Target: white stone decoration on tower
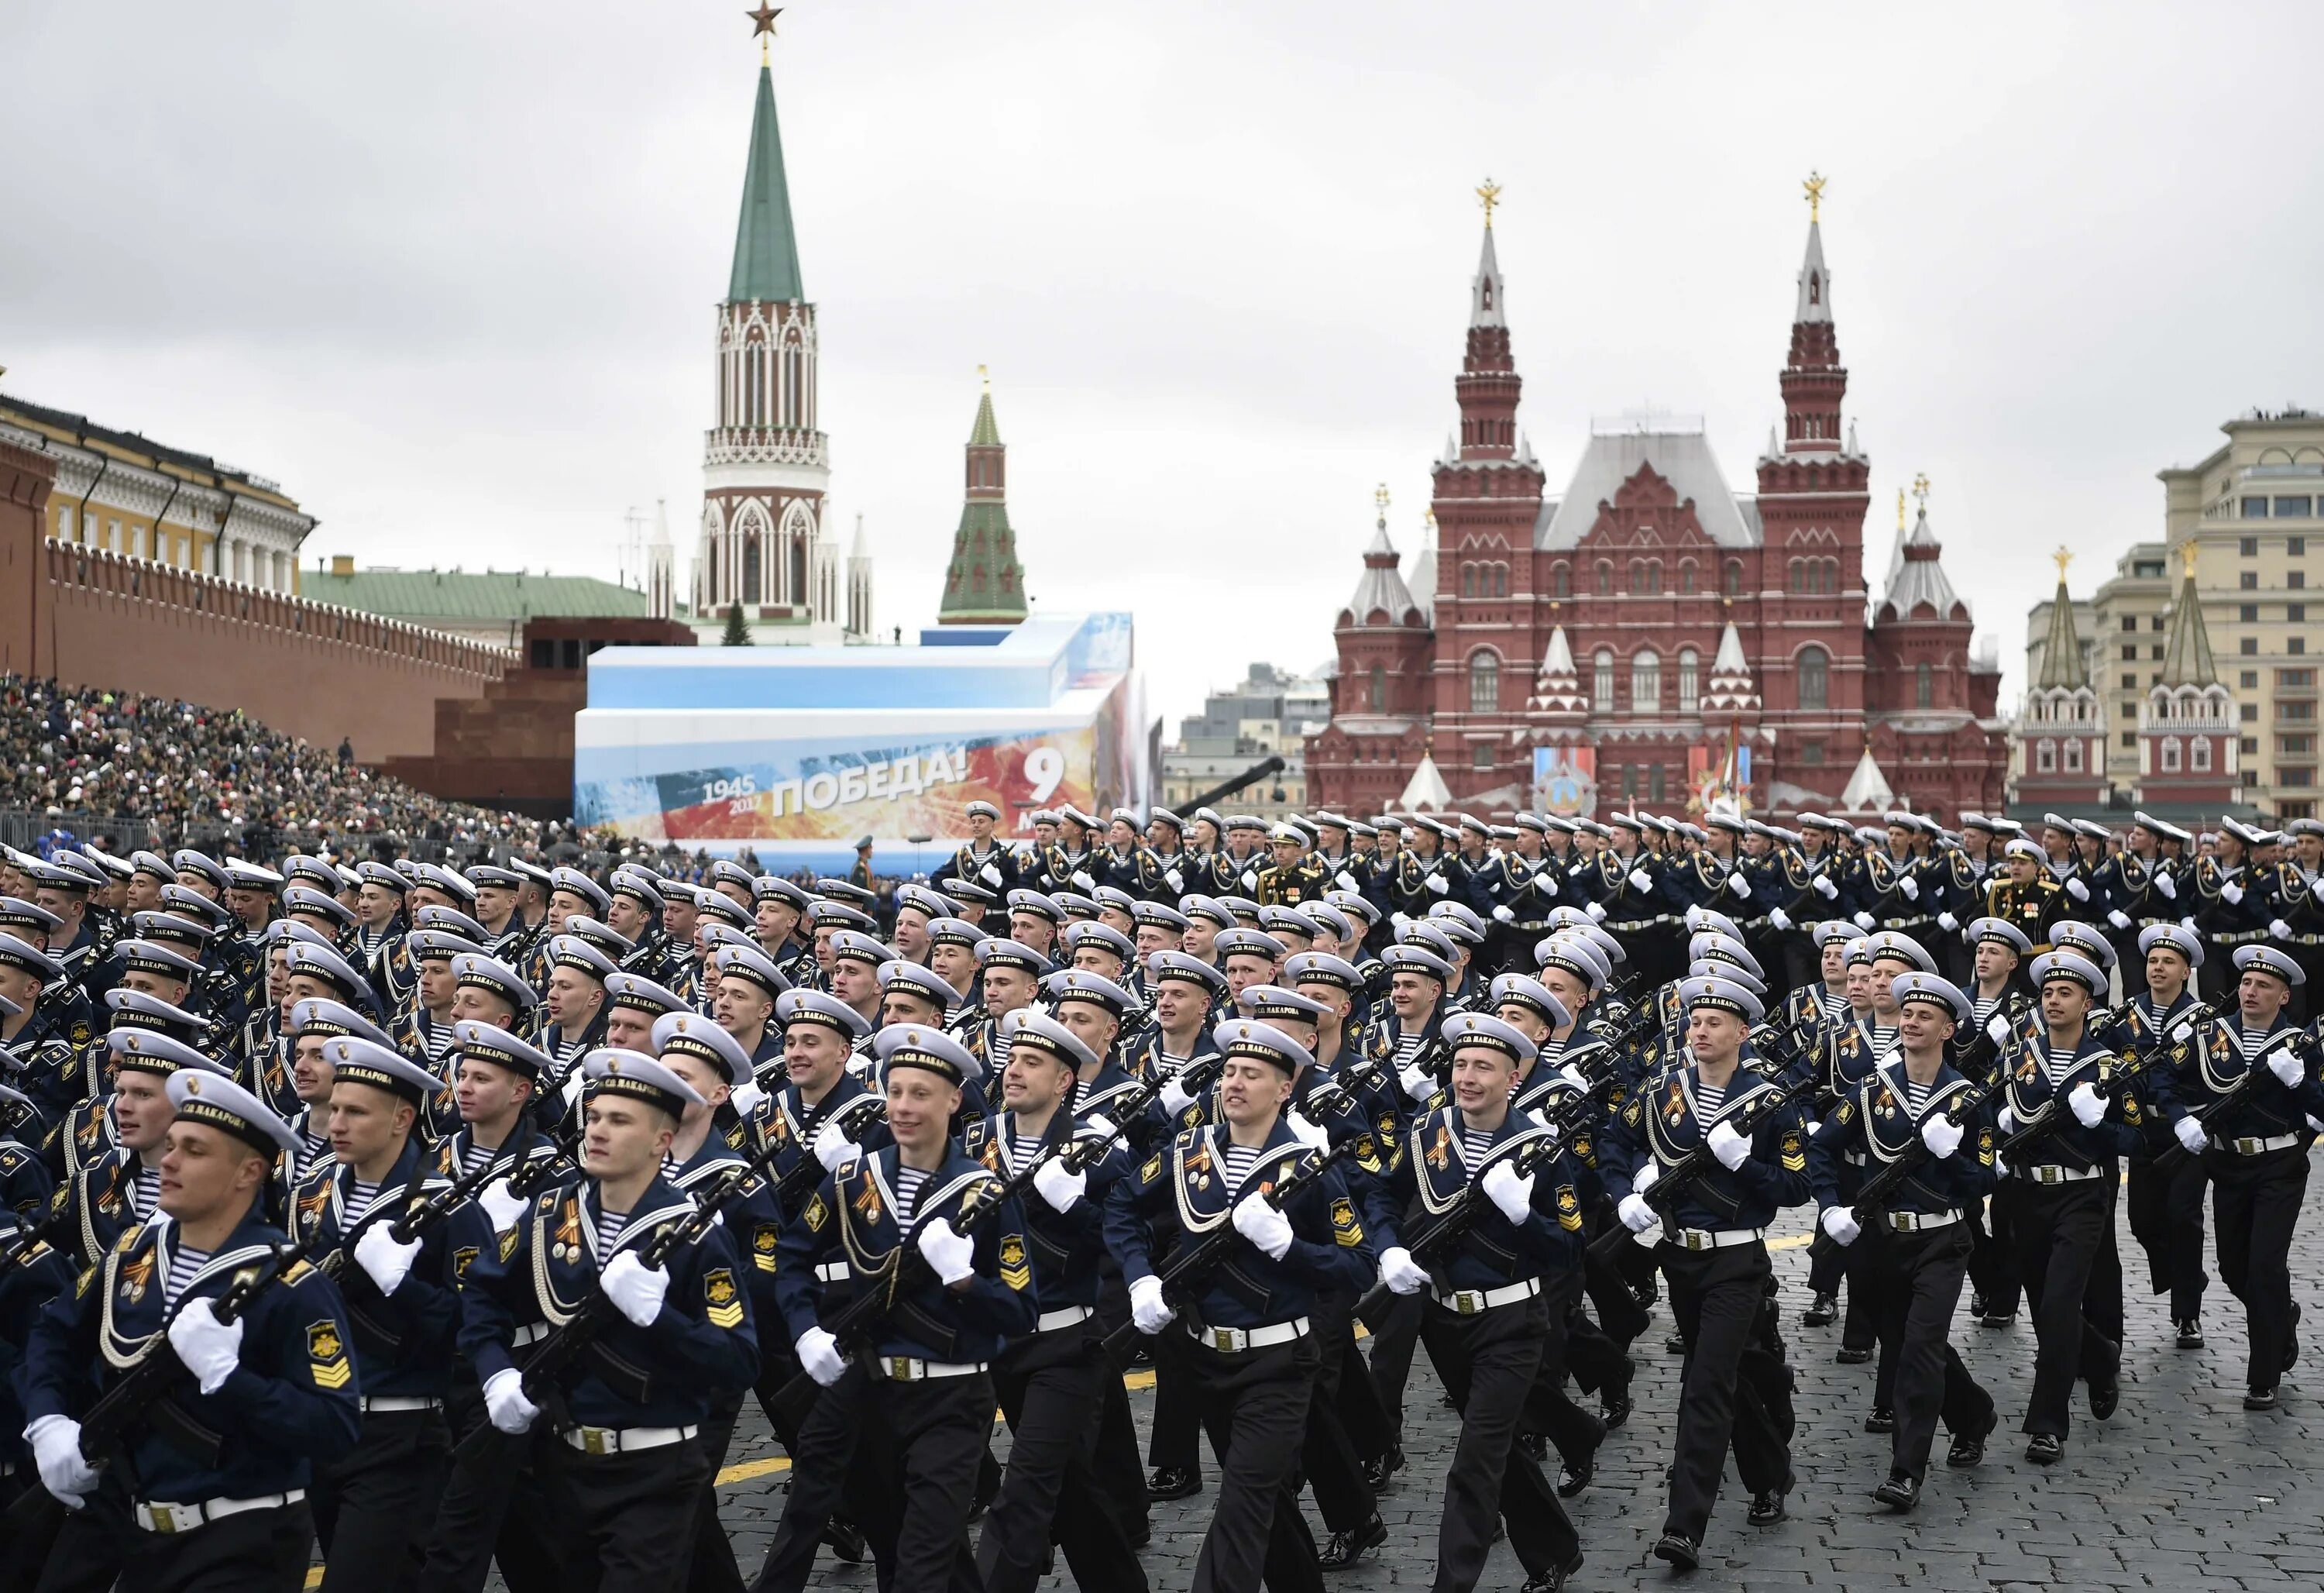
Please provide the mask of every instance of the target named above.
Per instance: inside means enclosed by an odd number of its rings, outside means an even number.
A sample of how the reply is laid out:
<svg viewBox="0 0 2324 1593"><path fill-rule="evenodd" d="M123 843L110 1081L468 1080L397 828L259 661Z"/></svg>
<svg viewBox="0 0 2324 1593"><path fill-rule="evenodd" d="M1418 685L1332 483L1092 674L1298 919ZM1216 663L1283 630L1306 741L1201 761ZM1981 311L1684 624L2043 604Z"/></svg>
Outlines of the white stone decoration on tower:
<svg viewBox="0 0 2324 1593"><path fill-rule="evenodd" d="M669 527L665 500L657 499L654 537L648 550L647 569L647 591L650 617L667 620L672 616L674 603L673 579L674 549Z"/></svg>
<svg viewBox="0 0 2324 1593"><path fill-rule="evenodd" d="M846 629L859 637L871 637L873 623L872 597L872 563L863 526L863 517L860 513L856 517L854 535L847 563L847 599Z"/></svg>

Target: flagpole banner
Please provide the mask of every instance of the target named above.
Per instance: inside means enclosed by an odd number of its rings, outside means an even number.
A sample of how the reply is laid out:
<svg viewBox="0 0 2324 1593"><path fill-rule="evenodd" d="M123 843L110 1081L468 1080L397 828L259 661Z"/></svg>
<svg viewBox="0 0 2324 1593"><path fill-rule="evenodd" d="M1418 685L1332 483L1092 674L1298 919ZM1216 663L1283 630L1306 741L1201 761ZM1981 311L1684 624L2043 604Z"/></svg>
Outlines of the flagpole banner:
<svg viewBox="0 0 2324 1593"><path fill-rule="evenodd" d="M1594 748L1586 746L1534 747L1533 752L1533 805L1540 811L1572 818L1594 816L1597 796Z"/></svg>

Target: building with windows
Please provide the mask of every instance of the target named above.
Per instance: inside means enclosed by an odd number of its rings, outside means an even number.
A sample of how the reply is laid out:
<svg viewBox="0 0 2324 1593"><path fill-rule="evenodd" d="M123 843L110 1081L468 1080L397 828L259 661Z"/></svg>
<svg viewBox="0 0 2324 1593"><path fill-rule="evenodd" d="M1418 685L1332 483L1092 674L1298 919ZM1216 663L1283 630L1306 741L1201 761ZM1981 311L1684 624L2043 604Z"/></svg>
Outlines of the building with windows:
<svg viewBox="0 0 2324 1593"><path fill-rule="evenodd" d="M2163 541L2135 543L2087 600L2066 599L2070 623L2061 628L2054 616L2065 588L2029 611L2026 679L2039 683L2054 671L2054 658L2070 647L2103 720L2105 792L2126 801L2163 773L2168 737L2154 737L2153 703L2157 689L2196 697L2233 716L2233 784L2240 801L2282 819L2317 816L2319 757L2318 655L2307 588L2311 546L2324 562L2324 414L2291 409L2247 413L2221 427L2227 441L2198 464L2163 469L2165 518ZM2013 776L2020 801L2032 805L2024 780L2043 776L2040 726L2024 711L2014 730ZM2176 626L2189 614L2200 620L2204 656L2226 702L2223 709L2196 668L2178 662L2191 653ZM2195 736L2182 733L2179 758L2192 763Z"/></svg>
<svg viewBox="0 0 2324 1593"><path fill-rule="evenodd" d="M96 423L86 417L0 394L0 438L51 458L56 475L47 510L46 530L51 540L146 560L267 591L297 593L300 545L317 523L275 482L203 455Z"/></svg>
<svg viewBox="0 0 2324 1593"><path fill-rule="evenodd" d="M1732 489L1699 421L1635 417L1596 422L1560 493L1516 421L1521 390L1489 206L1456 394L1460 429L1433 468L1436 547L1406 582L1382 514L1356 588L1337 618L1330 725L1307 744L1310 801L1369 812L1395 804L1426 758L1460 809L1506 812L1525 806L1580 814L1637 805L1672 810L1726 795L1766 813L1837 808L1868 752L1900 801L1947 817L1999 803L2006 767L1996 661L1973 654L1971 616L1947 580L1925 497L1908 525L1900 492L1897 542L1877 589L1864 567L1871 462L1842 415L1846 388L1818 217L1812 211L1785 364L1777 380L1784 417L1756 465L1756 493Z"/></svg>
<svg viewBox="0 0 2324 1593"><path fill-rule="evenodd" d="M1243 682L1208 696L1201 714L1182 718L1177 744L1164 750L1161 760L1161 802L1190 817L1193 800L1275 755L1283 757L1286 767L1229 798L1222 804L1235 812L1253 814L1269 820L1305 810L1307 801L1305 753L1307 736L1322 729L1331 717L1329 689L1322 675L1292 675L1267 662L1253 662Z"/></svg>

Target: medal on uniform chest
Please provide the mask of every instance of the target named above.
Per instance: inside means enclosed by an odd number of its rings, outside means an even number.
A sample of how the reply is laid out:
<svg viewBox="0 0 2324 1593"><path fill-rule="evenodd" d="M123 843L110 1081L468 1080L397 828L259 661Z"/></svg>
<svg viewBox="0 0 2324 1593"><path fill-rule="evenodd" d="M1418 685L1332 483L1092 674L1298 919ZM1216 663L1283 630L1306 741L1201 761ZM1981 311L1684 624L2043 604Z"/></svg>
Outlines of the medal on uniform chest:
<svg viewBox="0 0 2324 1593"><path fill-rule="evenodd" d="M577 1202L569 1202L566 1208L556 1233L551 1253L554 1259L561 1263L576 1261L580 1254L580 1236L578 1220Z"/></svg>

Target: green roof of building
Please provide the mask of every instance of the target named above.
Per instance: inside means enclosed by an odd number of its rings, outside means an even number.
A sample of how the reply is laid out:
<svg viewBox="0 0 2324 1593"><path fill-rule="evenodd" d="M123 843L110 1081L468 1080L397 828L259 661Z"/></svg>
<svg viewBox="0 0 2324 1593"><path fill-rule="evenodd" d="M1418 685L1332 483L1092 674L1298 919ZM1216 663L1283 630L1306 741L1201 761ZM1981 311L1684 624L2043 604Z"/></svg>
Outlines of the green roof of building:
<svg viewBox="0 0 2324 1593"><path fill-rule="evenodd" d="M309 569L300 573L300 595L309 599L416 623L525 619L538 617L646 616L650 610L646 594L594 578L506 571L413 570L377 568L340 575Z"/></svg>
<svg viewBox="0 0 2324 1593"><path fill-rule="evenodd" d="M770 67L762 66L759 78L728 301L798 301L805 298L788 195L788 187Z"/></svg>
<svg viewBox="0 0 2324 1593"><path fill-rule="evenodd" d="M982 395L969 441L970 446L1002 446L988 386Z"/></svg>

